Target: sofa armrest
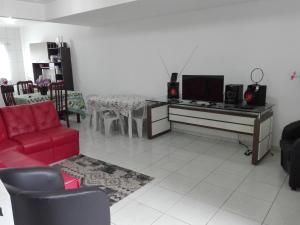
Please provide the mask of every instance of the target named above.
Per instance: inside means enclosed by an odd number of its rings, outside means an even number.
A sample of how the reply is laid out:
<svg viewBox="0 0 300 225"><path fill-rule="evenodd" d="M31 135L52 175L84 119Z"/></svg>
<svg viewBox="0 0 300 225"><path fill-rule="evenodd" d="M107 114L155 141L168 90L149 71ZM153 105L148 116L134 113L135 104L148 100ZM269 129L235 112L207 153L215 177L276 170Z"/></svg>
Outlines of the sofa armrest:
<svg viewBox="0 0 300 225"><path fill-rule="evenodd" d="M282 140L285 140L294 141L299 138L300 138L300 121L296 121L296 122L291 123L284 127L286 128L283 129L282 136Z"/></svg>
<svg viewBox="0 0 300 225"><path fill-rule="evenodd" d="M34 167L32 168L18 168L4 169L0 171L0 178L5 184L13 186L21 190L28 191L49 192L53 191L64 190L64 181L62 176L60 170L54 168L48 167Z"/></svg>
<svg viewBox="0 0 300 225"><path fill-rule="evenodd" d="M108 196L98 188L94 187L88 187L90 188L85 188L68 191L61 191L53 193L33 193L16 196L12 199L15 221L16 225L22 224L23 225L78 225L110 225L110 213Z"/></svg>

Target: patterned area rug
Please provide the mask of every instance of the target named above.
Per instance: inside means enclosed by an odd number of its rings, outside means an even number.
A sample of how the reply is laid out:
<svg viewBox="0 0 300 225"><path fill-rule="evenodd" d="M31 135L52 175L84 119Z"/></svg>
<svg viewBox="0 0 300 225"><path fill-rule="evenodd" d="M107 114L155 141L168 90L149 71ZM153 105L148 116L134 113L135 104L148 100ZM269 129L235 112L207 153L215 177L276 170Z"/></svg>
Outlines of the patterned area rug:
<svg viewBox="0 0 300 225"><path fill-rule="evenodd" d="M97 186L108 194L110 198L111 205L119 201L148 183L153 180L153 178L143 174L98 160L88 157L84 155L78 155L64 160L51 166L61 169L68 174L81 180L81 186Z"/></svg>

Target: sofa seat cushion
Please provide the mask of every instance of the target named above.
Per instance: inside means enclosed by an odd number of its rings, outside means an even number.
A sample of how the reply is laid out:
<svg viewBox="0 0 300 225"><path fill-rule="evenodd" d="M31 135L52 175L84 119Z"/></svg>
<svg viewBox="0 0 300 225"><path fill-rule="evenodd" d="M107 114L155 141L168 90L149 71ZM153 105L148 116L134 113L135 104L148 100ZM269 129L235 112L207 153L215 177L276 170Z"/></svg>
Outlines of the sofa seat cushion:
<svg viewBox="0 0 300 225"><path fill-rule="evenodd" d="M23 134L18 136L16 136L12 138L23 146L23 151L25 154L29 154L33 153L38 152L49 149L53 147L53 143L50 137L36 132L32 132L34 133Z"/></svg>
<svg viewBox="0 0 300 225"><path fill-rule="evenodd" d="M79 133L77 130L69 128L62 127L58 127L56 128L48 129L40 132L43 134L49 136L52 140L54 144L54 146L57 146L78 141L79 137Z"/></svg>
<svg viewBox="0 0 300 225"><path fill-rule="evenodd" d="M0 153L6 151L17 151L22 152L23 150L23 146L18 143L14 141L7 139L7 140L0 142Z"/></svg>
<svg viewBox="0 0 300 225"><path fill-rule="evenodd" d="M39 130L39 131L57 127L61 126L61 124L56 110L52 101L47 101L43 102L32 104L30 106L34 116L36 123L37 130Z"/></svg>
<svg viewBox="0 0 300 225"><path fill-rule="evenodd" d="M33 115L33 114L29 105L20 105L16 106L12 106L1 108L1 111L8 135L9 138L20 135L28 133L31 133L36 131L35 121Z"/></svg>

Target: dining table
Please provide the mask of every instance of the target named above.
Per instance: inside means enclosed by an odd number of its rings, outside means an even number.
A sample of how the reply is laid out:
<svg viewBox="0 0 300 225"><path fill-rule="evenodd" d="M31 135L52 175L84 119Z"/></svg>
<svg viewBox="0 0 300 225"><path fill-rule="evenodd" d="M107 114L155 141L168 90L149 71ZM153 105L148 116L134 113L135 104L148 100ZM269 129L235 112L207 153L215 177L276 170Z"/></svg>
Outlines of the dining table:
<svg viewBox="0 0 300 225"><path fill-rule="evenodd" d="M81 116L83 120L86 116L86 106L82 93L77 91L72 91L68 90L67 93L67 97L68 111ZM15 101L17 105L24 104L28 104L51 100L50 99L50 94L48 91L47 95L43 95L42 96L40 92L35 92L35 93L16 95L14 95Z"/></svg>
<svg viewBox="0 0 300 225"><path fill-rule="evenodd" d="M118 94L120 95L98 95L88 96L87 99L87 108L90 113L96 112L100 110L102 108L111 109L118 112L123 116L127 117L128 119L128 135L131 139L132 137L132 113L133 111L145 106L146 104L146 97L139 95L122 95Z"/></svg>

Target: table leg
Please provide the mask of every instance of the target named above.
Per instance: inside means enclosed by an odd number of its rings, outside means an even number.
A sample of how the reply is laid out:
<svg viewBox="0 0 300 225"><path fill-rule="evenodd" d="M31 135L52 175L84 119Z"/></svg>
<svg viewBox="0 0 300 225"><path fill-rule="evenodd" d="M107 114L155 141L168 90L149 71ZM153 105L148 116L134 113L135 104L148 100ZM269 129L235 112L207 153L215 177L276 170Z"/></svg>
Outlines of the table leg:
<svg viewBox="0 0 300 225"><path fill-rule="evenodd" d="M80 115L81 114L77 113L77 123L80 123Z"/></svg>
<svg viewBox="0 0 300 225"><path fill-rule="evenodd" d="M132 113L133 112L129 111L128 120L128 132L129 138L132 138Z"/></svg>

